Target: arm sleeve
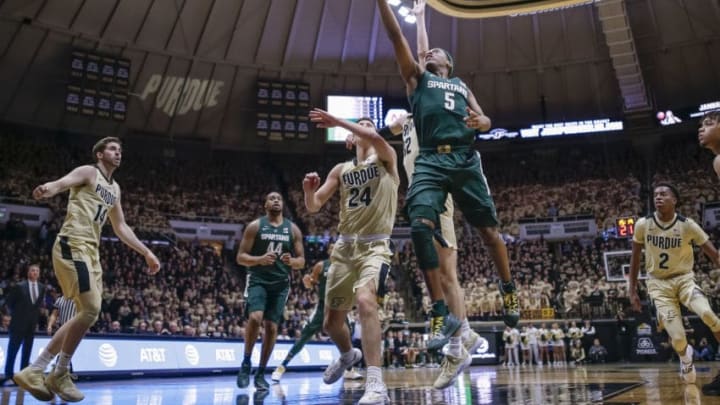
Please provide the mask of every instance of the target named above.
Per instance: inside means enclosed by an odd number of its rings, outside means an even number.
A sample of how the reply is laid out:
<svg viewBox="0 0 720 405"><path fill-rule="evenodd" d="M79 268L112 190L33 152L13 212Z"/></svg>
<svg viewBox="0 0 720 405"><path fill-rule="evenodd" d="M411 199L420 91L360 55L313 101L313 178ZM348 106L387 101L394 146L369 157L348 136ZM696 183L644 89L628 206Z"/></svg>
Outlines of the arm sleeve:
<svg viewBox="0 0 720 405"><path fill-rule="evenodd" d="M394 138L392 131L391 131L389 126L386 126L377 131L385 140L389 140L393 138Z"/></svg>

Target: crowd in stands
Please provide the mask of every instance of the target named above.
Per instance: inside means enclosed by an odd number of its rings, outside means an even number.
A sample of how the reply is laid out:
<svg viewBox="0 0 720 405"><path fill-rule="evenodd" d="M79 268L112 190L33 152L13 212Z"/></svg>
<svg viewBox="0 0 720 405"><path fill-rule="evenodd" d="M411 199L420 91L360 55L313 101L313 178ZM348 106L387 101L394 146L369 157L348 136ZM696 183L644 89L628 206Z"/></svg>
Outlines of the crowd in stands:
<svg viewBox="0 0 720 405"><path fill-rule="evenodd" d="M539 318L543 309L553 309L553 317L608 317L627 304L626 283L606 281L603 252L630 249L629 241L599 238L554 242L518 239L520 220L593 214L600 229L607 229L618 215L640 215L647 212L647 184L641 181L643 170L640 158L626 151L611 159L579 149L560 154L532 154L509 159L513 164L502 163L491 155L485 165L520 294L519 299L524 318ZM243 225L263 214L263 195L271 189L278 188L287 196L287 211L308 235L321 235L330 240L337 236L337 195L317 214L309 215L304 208L301 179L305 172L317 170L324 179L334 162L293 157L270 163L267 159L248 154L240 158L219 158L188 161L148 157L141 154L130 156L116 175L123 188L122 202L128 222L138 230L167 232L171 218L235 222ZM164 266L159 276L146 276L143 259L119 243L106 239L101 246L105 288L101 318L93 328L94 332L226 337L243 337L244 319L244 270L234 264L234 254L221 246L179 240L176 245L161 243L153 246ZM0 154L0 197L29 205L30 190L40 182L55 179L77 165L89 161L87 150L38 145L11 137L1 137L0 148L10 153ZM25 264L39 261L43 270L41 278L55 288L46 296L46 316L58 291L48 254L64 215L66 194L47 202L55 216L38 230L24 229L20 222L6 228L0 240L0 308L7 315L1 298L8 287L24 277ZM465 289L466 306L471 320L500 320L501 304L494 267L476 231L467 225L458 212L455 217L459 243L459 278ZM398 242L386 297L380 314L385 322L422 321L429 304L410 241ZM709 161L697 148L686 151L687 159L670 159L677 150L670 148L660 153L657 174L650 181L674 180L684 196L680 211L697 219L703 204L717 199L715 180L710 174ZM303 288L300 276L294 277L280 334L294 339L308 320L318 299L316 291ZM698 281L710 298L720 296L720 270L714 269L706 259L698 258ZM306 243L306 262L310 265L326 257L324 242ZM720 240L720 230L710 230L714 241Z"/></svg>

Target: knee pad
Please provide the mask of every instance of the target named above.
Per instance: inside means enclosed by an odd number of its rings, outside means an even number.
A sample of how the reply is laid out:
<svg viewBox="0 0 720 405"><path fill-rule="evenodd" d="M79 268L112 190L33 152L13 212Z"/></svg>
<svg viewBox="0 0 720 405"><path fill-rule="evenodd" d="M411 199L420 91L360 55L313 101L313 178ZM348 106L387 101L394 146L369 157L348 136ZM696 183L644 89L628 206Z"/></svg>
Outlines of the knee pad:
<svg viewBox="0 0 720 405"><path fill-rule="evenodd" d="M437 252L433 243L434 237L434 231L432 227L419 218L414 218L411 223L411 236L413 243L415 252L420 269L424 271L431 269L435 269L439 267L439 260Z"/></svg>

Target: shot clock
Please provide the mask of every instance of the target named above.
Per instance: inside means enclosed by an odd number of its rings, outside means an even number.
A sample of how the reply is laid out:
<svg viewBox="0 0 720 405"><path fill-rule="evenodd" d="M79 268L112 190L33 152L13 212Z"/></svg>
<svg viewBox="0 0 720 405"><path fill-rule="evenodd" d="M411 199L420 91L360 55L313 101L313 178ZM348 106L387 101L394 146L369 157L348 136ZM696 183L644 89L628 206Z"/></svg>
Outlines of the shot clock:
<svg viewBox="0 0 720 405"><path fill-rule="evenodd" d="M616 220L616 224L617 236L623 238L630 238L634 235L635 218L631 217L621 217Z"/></svg>

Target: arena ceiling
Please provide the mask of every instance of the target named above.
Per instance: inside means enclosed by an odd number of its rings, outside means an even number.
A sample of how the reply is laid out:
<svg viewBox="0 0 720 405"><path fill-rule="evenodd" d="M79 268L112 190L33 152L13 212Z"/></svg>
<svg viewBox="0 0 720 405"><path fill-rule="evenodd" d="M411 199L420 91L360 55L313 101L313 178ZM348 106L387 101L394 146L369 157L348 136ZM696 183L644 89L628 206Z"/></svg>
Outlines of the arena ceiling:
<svg viewBox="0 0 720 405"><path fill-rule="evenodd" d="M252 135L255 119L255 90L258 77L310 83L312 103L320 106L327 93L380 94L401 98L405 95L389 40L385 34L374 1L346 0L0 0L0 111L3 120L102 133L121 133L127 130L206 138L218 145L259 147L267 142ZM469 84L487 113L500 125L602 117L620 118L630 113L650 114L657 108L688 106L717 99L720 88L720 3L716 0L606 0L547 12L477 19L479 7L506 0L429 0L432 5L446 12L442 3L462 3L469 8L459 18L431 9L427 16L430 44L448 49L455 55L457 74ZM131 60L130 97L126 122L121 123L65 113L64 102L71 50L84 49ZM207 80L216 84L213 100L183 113L160 102L152 84L165 77ZM403 30L414 48L415 25L403 23Z"/></svg>

